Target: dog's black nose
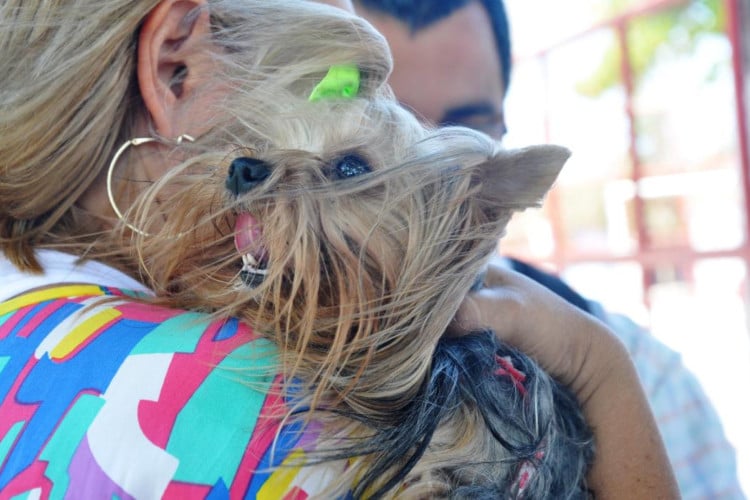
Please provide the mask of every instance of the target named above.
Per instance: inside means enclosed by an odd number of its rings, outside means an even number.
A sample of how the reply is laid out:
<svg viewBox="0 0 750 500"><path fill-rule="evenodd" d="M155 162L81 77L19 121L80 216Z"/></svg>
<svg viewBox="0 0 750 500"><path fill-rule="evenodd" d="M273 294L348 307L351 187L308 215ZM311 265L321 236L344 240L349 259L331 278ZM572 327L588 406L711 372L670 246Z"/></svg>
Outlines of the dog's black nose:
<svg viewBox="0 0 750 500"><path fill-rule="evenodd" d="M226 183L226 188L235 195L240 195L246 193L258 185L270 176L271 171L269 165L264 161L252 158L244 157L239 157L233 160L229 168Z"/></svg>

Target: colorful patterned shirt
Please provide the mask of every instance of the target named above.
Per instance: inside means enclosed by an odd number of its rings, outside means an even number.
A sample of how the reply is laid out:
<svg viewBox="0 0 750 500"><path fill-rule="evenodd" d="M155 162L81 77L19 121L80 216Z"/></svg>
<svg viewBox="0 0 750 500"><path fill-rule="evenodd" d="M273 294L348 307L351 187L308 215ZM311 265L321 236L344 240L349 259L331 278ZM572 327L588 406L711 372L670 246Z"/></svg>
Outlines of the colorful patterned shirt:
<svg viewBox="0 0 750 500"><path fill-rule="evenodd" d="M285 406L278 392L280 379L274 372L276 351L273 346L237 321L210 321L201 314L152 306L132 299L130 292L96 285L62 285L20 295L0 303L0 498L150 498L209 499L230 498L303 499L327 483L326 472L304 473L294 466L276 468L272 467L302 456L312 437L293 426L280 428L278 418Z"/></svg>

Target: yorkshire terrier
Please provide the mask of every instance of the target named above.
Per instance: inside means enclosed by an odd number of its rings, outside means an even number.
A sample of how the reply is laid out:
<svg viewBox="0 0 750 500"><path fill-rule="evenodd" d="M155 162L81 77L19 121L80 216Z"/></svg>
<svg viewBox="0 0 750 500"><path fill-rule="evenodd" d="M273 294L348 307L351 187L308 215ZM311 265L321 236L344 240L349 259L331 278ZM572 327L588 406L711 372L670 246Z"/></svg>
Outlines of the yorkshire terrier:
<svg viewBox="0 0 750 500"><path fill-rule="evenodd" d="M553 183L569 154L564 148L546 145L508 151L481 133L462 128L428 129L395 101L380 76L355 59L363 78L358 94L309 99L311 89L327 73L325 68L275 86L270 79L251 111L216 128L179 182L188 184L170 203L170 215L162 230L174 236L150 245L147 237L138 246L153 285L169 304L238 316L279 346L281 370L289 384L290 414L324 428L311 461L346 461L339 483L355 497L462 498L587 498L585 475L593 456L593 438L574 397L525 355L500 342L490 330L452 337L447 331L465 295L477 286L512 213L538 204ZM356 24L351 43L368 27Z"/></svg>

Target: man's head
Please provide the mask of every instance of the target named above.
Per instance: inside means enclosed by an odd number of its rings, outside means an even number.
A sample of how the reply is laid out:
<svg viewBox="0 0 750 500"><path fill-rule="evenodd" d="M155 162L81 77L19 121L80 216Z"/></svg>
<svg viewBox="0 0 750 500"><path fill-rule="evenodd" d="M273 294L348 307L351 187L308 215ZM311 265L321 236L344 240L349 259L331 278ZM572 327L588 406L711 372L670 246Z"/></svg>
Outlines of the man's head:
<svg viewBox="0 0 750 500"><path fill-rule="evenodd" d="M399 100L426 121L435 124L461 124L484 131L499 139L505 132L503 101L510 80L511 65L509 30L503 0L354 0L356 10L387 37L394 57L394 69L390 82Z"/></svg>

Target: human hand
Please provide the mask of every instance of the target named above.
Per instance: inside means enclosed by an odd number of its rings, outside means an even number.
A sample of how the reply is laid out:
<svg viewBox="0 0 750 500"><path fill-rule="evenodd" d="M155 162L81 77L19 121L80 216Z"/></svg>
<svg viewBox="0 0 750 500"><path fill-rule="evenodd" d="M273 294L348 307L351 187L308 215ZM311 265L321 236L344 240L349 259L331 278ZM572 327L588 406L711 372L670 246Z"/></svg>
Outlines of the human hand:
<svg viewBox="0 0 750 500"><path fill-rule="evenodd" d="M490 264L484 283L484 288L467 295L456 316L451 333L460 334L483 328L491 328L499 338L531 356L545 369L574 392L590 425L594 430L596 442L596 459L588 475L589 485L598 497L618 499L678 499L679 493L662 441L628 352L623 345L603 323L575 307L542 286L520 274L496 264Z"/></svg>
<svg viewBox="0 0 750 500"><path fill-rule="evenodd" d="M491 328L499 338L531 356L546 370L561 382L570 387L582 403L589 398L601 379L611 374L611 370L623 363L630 364L629 356L622 345L607 326L592 316L571 305L563 299L532 280L495 262L488 267L483 288L478 291L468 294L457 314L450 333L459 334L483 328Z"/></svg>

